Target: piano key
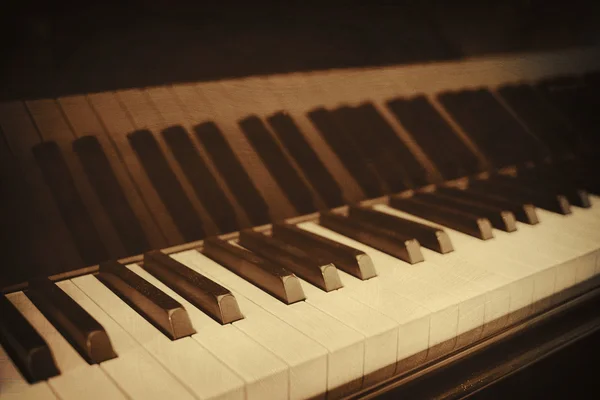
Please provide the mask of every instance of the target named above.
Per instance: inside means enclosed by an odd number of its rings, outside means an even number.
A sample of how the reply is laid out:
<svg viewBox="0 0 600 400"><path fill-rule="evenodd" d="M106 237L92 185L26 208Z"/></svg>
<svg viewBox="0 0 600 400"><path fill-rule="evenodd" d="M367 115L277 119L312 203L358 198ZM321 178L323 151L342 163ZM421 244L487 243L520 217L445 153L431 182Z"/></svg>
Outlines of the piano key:
<svg viewBox="0 0 600 400"><path fill-rule="evenodd" d="M443 254L450 252L454 250L450 240L443 230L433 228L429 226L416 223L412 221L400 218L389 217L388 215L377 212L365 207L350 206L348 213L349 218L373 224L383 229L402 233L402 234L416 238L422 246L429 248Z"/></svg>
<svg viewBox="0 0 600 400"><path fill-rule="evenodd" d="M415 156L405 143L397 134L386 119L382 116L379 110L371 103L362 103L357 108L360 112L367 126L371 127L370 132L381 141L384 149L388 149L393 154L392 158L396 160L406 171L411 181L412 187L418 187L423 186L429 183L426 170L423 165Z"/></svg>
<svg viewBox="0 0 600 400"><path fill-rule="evenodd" d="M108 398L121 399L125 398L120 390L98 365L89 365L79 354L42 314L23 292L14 292L6 296L36 330L48 344L54 355L56 362L61 374L47 381L59 398L67 400L75 400L83 398L98 399Z"/></svg>
<svg viewBox="0 0 600 400"><path fill-rule="evenodd" d="M235 298L230 291L209 279L193 271L159 251L153 251L144 254L144 268L193 304L205 312L221 324L227 324L243 318L241 314Z"/></svg>
<svg viewBox="0 0 600 400"><path fill-rule="evenodd" d="M170 213L146 172L139 157L129 143L128 134L136 130L136 126L132 122L117 96L112 91L86 95L87 99L94 112L98 117L99 121L105 128L107 138L115 147L122 161L136 188L141 194L144 203L148 208L151 217L157 224L164 240L170 245L175 245L181 243L183 239Z"/></svg>
<svg viewBox="0 0 600 400"><path fill-rule="evenodd" d="M437 207L422 202L415 198L409 198L391 197L389 202L391 207L417 215L428 220L451 228L478 238L483 240L487 240L493 238L493 233L491 224L489 220L472 214L437 206Z"/></svg>
<svg viewBox="0 0 600 400"><path fill-rule="evenodd" d="M198 140L203 146L235 197L246 213L253 225L260 225L270 222L269 207L235 154L223 134L215 124L211 122L205 122L194 127L194 132Z"/></svg>
<svg viewBox="0 0 600 400"><path fill-rule="evenodd" d="M161 135L160 142L164 151L168 153L167 148L171 150L172 155L171 162L174 169L180 180L188 180L191 185L187 186L187 182L182 182L187 193L191 198L195 194L200 203L195 203L195 208L206 226L209 236L218 232L229 232L239 229L231 226L239 217L232 206L235 201L230 193L224 193L224 185L218 185L218 172L214 169L207 169L207 155L200 156L201 146L195 139L193 133L193 124L207 118L192 116L190 110L186 109L187 103L183 100L179 99L174 86L156 86L144 90L148 100L148 106L160 116L160 121L154 122L155 126L160 126ZM196 97L191 110L202 112L203 105L199 104Z"/></svg>
<svg viewBox="0 0 600 400"><path fill-rule="evenodd" d="M316 210L313 199L311 190L291 163L264 124L257 116L252 115L243 119L238 122L245 136L266 166L269 171L295 208L299 213L304 214L310 213Z"/></svg>
<svg viewBox="0 0 600 400"><path fill-rule="evenodd" d="M100 264L98 278L102 282L110 289L142 315L172 340L192 335L196 332L192 326L186 311L179 303L142 279L117 262L106 262Z"/></svg>
<svg viewBox="0 0 600 400"><path fill-rule="evenodd" d="M570 182L566 182L558 176L548 176L542 173L539 168L523 168L518 170L518 176L514 177L498 174L488 178L493 181L499 181L514 186L527 188L532 190L545 191L550 193L554 193L565 196L571 204L579 207L590 208L588 193Z"/></svg>
<svg viewBox="0 0 600 400"><path fill-rule="evenodd" d="M532 85L522 84L501 86L497 91L504 100L516 113L532 132L540 138L554 155L562 155L566 153L573 153L576 147L574 141L576 134L566 121L557 114L551 105Z"/></svg>
<svg viewBox="0 0 600 400"><path fill-rule="evenodd" d="M22 102L11 102L0 104L0 123L3 134L14 157L15 173L22 177L24 195L19 195L19 201L28 218L20 222L28 222L28 229L31 233L31 244L37 249L31 255L33 263L48 275L61 272L70 267L83 264L77 248L54 200L50 190L44 181L42 173L37 166L30 148L40 142L39 134L26 108Z"/></svg>
<svg viewBox="0 0 600 400"><path fill-rule="evenodd" d="M409 348L404 344L399 344L402 348L402 355L415 358L420 362L438 357L450 351L455 347L457 334L459 326L467 330L476 327L477 318L467 317L473 314L473 310L479 308L477 314L481 317L480 326L483 322L484 314L482 306L484 298L479 297L477 305L465 300L461 306L460 299L438 285L432 286L428 281L411 274L412 269L406 269L407 265L402 262L363 244L312 223L301 223L300 227L348 245L355 246L368 253L385 276L385 280L376 279L363 282L352 279L344 280L349 285L340 292L349 291L354 298L371 306L393 309L400 302L399 310L412 316L413 312L406 312L415 307L405 303L408 301L428 310L426 321L421 319L425 316L418 312L418 319L414 321L407 321L407 315L397 314L394 317L403 323L418 329L426 327L429 332L424 339L412 344ZM384 295L388 290L401 297L388 304L377 303L376 298ZM414 366L412 361L399 358L400 363L398 367L403 370L409 366ZM426 261L422 265L427 266L431 264ZM386 314L394 315L389 309ZM465 315L465 319L461 321L461 315ZM390 300L395 297L385 296Z"/></svg>
<svg viewBox="0 0 600 400"><path fill-rule="evenodd" d="M183 252L173 256L178 260L200 272L207 275L231 288L237 293L261 307L276 317L285 322L312 339L328 350L327 377L327 385L328 397L335 398L351 393L361 387L364 365L364 337L359 333L326 314L321 312L305 302L300 302L289 305L285 305L244 280L225 268L211 261L197 252Z"/></svg>
<svg viewBox="0 0 600 400"><path fill-rule="evenodd" d="M306 302L325 313L333 317L359 332L365 336L365 358L363 387L367 387L375 383L392 376L396 369L398 338L398 327L394 320L378 311L363 304L339 291L328 293L307 282L302 282L307 294Z"/></svg>
<svg viewBox="0 0 600 400"><path fill-rule="evenodd" d="M180 165L187 178L190 182L197 196L207 210L210 216L215 222L221 233L231 232L239 229L239 227L234 210L232 206L204 161L199 154L186 130L180 126L173 126L162 130L162 136Z"/></svg>
<svg viewBox="0 0 600 400"><path fill-rule="evenodd" d="M309 254L300 249L288 244L284 241L250 230L244 230L240 232L239 241L240 245L257 254L270 260L274 263L283 267L293 272L301 278L328 292L340 288L341 284L335 265L330 262L325 264L321 264L311 258Z"/></svg>
<svg viewBox="0 0 600 400"><path fill-rule="evenodd" d="M368 197L376 197L382 195L383 191L373 168L365 161L352 142L344 138L344 135L336 125L328 111L322 108L318 108L307 113L308 117L343 164L360 186L364 194Z"/></svg>
<svg viewBox="0 0 600 400"><path fill-rule="evenodd" d="M3 296L0 299L0 312L2 316L0 323L0 337L1 341L28 382L33 383L47 379L60 373L55 364L53 356L51 351L47 344L38 333L16 309L12 303Z"/></svg>
<svg viewBox="0 0 600 400"><path fill-rule="evenodd" d="M328 260L334 263L339 270L342 270L362 280L369 279L377 275L372 262L365 253L351 247L342 245L336 242L300 229L291 224L283 223L276 223L272 225L272 236L280 239L311 254L315 258L324 262Z"/></svg>
<svg viewBox="0 0 600 400"><path fill-rule="evenodd" d="M493 182L489 180L479 179L475 179L469 181L469 187L475 190L499 196L515 202L531 202L537 207L561 214L570 214L570 204L564 195L530 190L522 187L518 187L501 182Z"/></svg>
<svg viewBox="0 0 600 400"><path fill-rule="evenodd" d="M109 338L103 327L82 308L47 278L39 278L29 282L29 289L26 295L44 315L77 350L86 361L91 364L99 363L116 357Z"/></svg>
<svg viewBox="0 0 600 400"><path fill-rule="evenodd" d="M208 257L219 263L253 284L259 287L288 305L306 299L299 281L293 273L282 267L271 262L260 256L245 249L215 237L210 237L203 241L203 253Z"/></svg>
<svg viewBox="0 0 600 400"><path fill-rule="evenodd" d="M343 199L341 190L338 184L310 145L306 140L303 134L290 115L284 112L278 112L266 118L276 136L305 174L312 185L324 200L328 207L334 207L342 205Z"/></svg>
<svg viewBox="0 0 600 400"><path fill-rule="evenodd" d="M493 227L508 232L512 232L516 230L516 221L514 215L509 211L505 209L487 205L478 205L462 201L440 193L418 193L413 197L427 204L434 206L440 206L461 212L475 215L486 218L490 221Z"/></svg>
<svg viewBox="0 0 600 400"><path fill-rule="evenodd" d="M376 129L368 122L365 108L353 108L346 106L342 106L332 111L331 115L348 136L349 140L353 142L355 147L363 156L366 161L373 166L374 170L390 192L397 192L405 190L408 188L406 180L407 174L391 153L389 147L385 146L383 141L374 140Z"/></svg>
<svg viewBox="0 0 600 400"><path fill-rule="evenodd" d="M383 230L373 225L369 224L336 214L329 212L320 214L319 223L323 226L376 248L402 260L414 264L423 261L419 242L414 237L390 231Z"/></svg>
<svg viewBox="0 0 600 400"><path fill-rule="evenodd" d="M419 95L411 98L398 98L388 101L386 104L405 129L410 133L412 137L431 159L446 179L457 178L479 170L479 162L477 158L452 129L424 95Z"/></svg>
<svg viewBox="0 0 600 400"><path fill-rule="evenodd" d="M93 189L92 184L87 178L71 146L75 136L58 103L55 99L28 100L26 104L32 118L37 126L43 144L47 142L54 142L59 150L64 168L65 182L71 181L78 196L71 199L76 207L80 201L82 206L87 212L86 216L92 224L90 230L96 232L109 257L118 258L125 256L125 250L117 232L107 213ZM65 201L64 197L58 199Z"/></svg>
<svg viewBox="0 0 600 400"><path fill-rule="evenodd" d="M20 369L12 362L2 345L0 345L0 374L2 381L0 385L0 396L2 399L15 400L35 399L46 400L54 400L56 397L47 382L39 382L31 385L20 373Z"/></svg>
<svg viewBox="0 0 600 400"><path fill-rule="evenodd" d="M465 131L470 137L486 154L494 165L498 167L516 164L527 161L534 161L544 157L543 150L540 150L539 141L528 132L494 96L488 89L478 89L476 90L465 90L457 92L446 92L437 96L439 102L448 110L452 117Z"/></svg>
<svg viewBox="0 0 600 400"><path fill-rule="evenodd" d="M187 196L181 183L171 168L156 139L150 131L146 129L132 132L127 136L130 144L136 153L144 169L156 190L169 212L175 224L183 237L184 241L191 241L203 238L205 234L202 223L191 201Z"/></svg>
<svg viewBox="0 0 600 400"><path fill-rule="evenodd" d="M110 335L120 356L101 365L129 396L135 399L159 399L171 396L190 398L189 391L199 398L243 398L243 383L235 374L195 341L189 337L172 342L113 293L93 276L87 275L72 279L70 283L62 282L57 284L91 314L103 323Z"/></svg>
<svg viewBox="0 0 600 400"><path fill-rule="evenodd" d="M128 268L180 302L188 309L193 324L199 332L191 337L211 353L225 365L236 373L245 383L245 390L247 399L259 399L267 397L289 397L290 373L287 365L278 357L255 341L252 335L248 336L237 328L238 324L243 322L247 325L252 325L246 322L246 318L225 326L220 325L184 299L161 282L136 265L129 265ZM308 356L314 356L313 348L305 341ZM315 387L310 385L309 391ZM291 338L296 339L296 334ZM196 269L190 268L198 273ZM243 302L244 306L248 304Z"/></svg>
<svg viewBox="0 0 600 400"><path fill-rule="evenodd" d="M126 251L125 255L134 255L150 249L150 245L142 228L117 179L114 170L111 166L103 148L95 136L83 136L73 141L73 149L78 156L84 171L96 194L107 213Z"/></svg>
<svg viewBox="0 0 600 400"><path fill-rule="evenodd" d="M576 269L580 269L579 264L591 266L594 262L591 258L595 253L589 254L590 248L581 249L581 239L577 242L577 238L565 233L565 229L573 224L571 217L557 215L540 209L540 221L544 222L541 215L550 217L551 222L538 226L521 225L519 232L509 235L505 233L498 232L498 237L495 241L485 245L450 230L448 232L452 238L456 237L470 251L466 254L470 257L478 257L482 266L490 265L490 260L513 260L508 262L519 264L530 270L529 274L536 279L532 301L537 311L547 308L552 301L550 296L563 290L574 283ZM391 208L377 206L381 211L396 213ZM500 267L500 272L507 267ZM562 222L559 227L557 220ZM559 218L554 220L554 215Z"/></svg>
<svg viewBox="0 0 600 400"><path fill-rule="evenodd" d="M112 173L114 177L113 185L121 187L121 195L112 192L117 190L105 186L105 191L116 197L122 198L104 206L109 214L113 213L112 220L124 244L129 243L125 248L132 249L145 244L144 239L148 242L149 248L162 248L168 246L158 225L150 212L149 203L150 193L145 192L143 199L133 177L128 172L128 164L129 160L121 158L121 152L116 141L111 141L108 130L115 129L114 124L105 124L100 118L99 111L93 107L91 99L83 95L61 97L57 100L75 136L82 141L88 141L91 136L99 148L99 157L106 158L103 175ZM92 185L101 199L105 196L100 194L101 186L97 182ZM95 174L88 171L87 174L90 181ZM89 157L79 157L82 162ZM138 230L143 231L143 236L139 236ZM131 211L125 210L128 203ZM135 239L129 238L128 231ZM91 131L95 136L90 135ZM139 254L140 250L134 253ZM93 165L97 167L99 163Z"/></svg>
<svg viewBox="0 0 600 400"><path fill-rule="evenodd" d="M36 161L44 176L46 182L50 189L62 215L69 229L84 262L89 266L108 259L109 255L103 242L102 242L88 211L77 190L63 155L55 142L45 142L34 146L32 150Z"/></svg>
<svg viewBox="0 0 600 400"><path fill-rule="evenodd" d="M513 213L517 221L532 225L539 223L534 205L530 203L526 203L514 202L495 195L470 189L472 188L461 189L444 186L437 186L436 191L455 198L479 204L488 204L496 207L505 209Z"/></svg>

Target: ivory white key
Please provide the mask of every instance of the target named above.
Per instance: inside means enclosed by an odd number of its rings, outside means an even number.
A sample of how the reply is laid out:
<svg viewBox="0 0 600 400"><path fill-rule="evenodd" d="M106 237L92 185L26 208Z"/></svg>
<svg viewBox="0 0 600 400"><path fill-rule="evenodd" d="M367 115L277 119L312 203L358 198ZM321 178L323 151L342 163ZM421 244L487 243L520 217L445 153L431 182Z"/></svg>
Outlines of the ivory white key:
<svg viewBox="0 0 600 400"><path fill-rule="evenodd" d="M595 261L594 256L588 257L581 257L580 245L572 242L572 247L567 248L564 244L565 239L568 235L561 235L561 239L557 238L553 232L557 227L550 224L539 224L534 227L518 223L519 231L512 233L497 232L496 239L485 244L450 229L446 229L457 249L461 247L466 251L456 254L463 254L471 258L478 258L482 264L487 263L491 260L503 259L504 262L514 262L522 265L538 278L533 298L537 311L548 306L551 300L549 296L572 285L575 280L577 265L594 265ZM403 213L398 214L387 206L375 206L381 211L393 213L398 215L407 216ZM553 215L552 214L539 209L537 213ZM564 230L569 228L561 224L559 229Z"/></svg>
<svg viewBox="0 0 600 400"><path fill-rule="evenodd" d="M47 382L38 382L34 384L28 383L19 371L18 367L13 363L0 344L0 397L4 400L36 399L45 400L57 399Z"/></svg>
<svg viewBox="0 0 600 400"><path fill-rule="evenodd" d="M71 281L102 310L95 310L98 314L102 313L114 320L128 337L133 339L135 344L131 344L121 333L116 345L127 346L124 355L132 361L120 364L114 360L103 365L112 376L128 376L128 369L134 368L132 379L124 384L124 389L135 398L163 398L175 396L179 398L191 398L190 392L199 398L220 398L243 399L243 386L241 380L206 350L193 340L187 338L171 341L94 277L89 275L75 278ZM146 383L148 376L153 376L151 382Z"/></svg>
<svg viewBox="0 0 600 400"><path fill-rule="evenodd" d="M318 310L305 302L300 302L289 305L284 304L198 252L194 250L177 254L174 258L191 268L208 276L240 294L319 343L328 350L328 361L327 382L328 398L337 398L357 390L361 387L364 365L364 336L347 326Z"/></svg>
<svg viewBox="0 0 600 400"><path fill-rule="evenodd" d="M395 372L398 340L398 328L396 323L390 318L343 294L339 289L331 292L325 292L319 288L305 281L301 280L304 291L307 297L306 302L310 304L356 330L365 336L365 358L363 386L368 386L391 376Z"/></svg>
<svg viewBox="0 0 600 400"><path fill-rule="evenodd" d="M133 264L126 267L151 283L184 306L197 333L191 337L199 343L244 380L247 399L260 399L268 396L285 398L289 397L289 374L288 367L279 358L246 335L231 324L221 325L195 307L182 297L137 265Z"/></svg>
<svg viewBox="0 0 600 400"><path fill-rule="evenodd" d="M33 304L23 292L16 292L7 295L7 297L45 340L52 351L61 374L48 380L49 384L60 398L77 400L83 397L91 399L122 399L126 398L120 390L98 365L89 365L62 336Z"/></svg>
<svg viewBox="0 0 600 400"><path fill-rule="evenodd" d="M431 351L428 357L433 358L453 349L455 345L455 338L459 335L475 329L484 324L485 294L484 290L463 279L454 277L434 265L426 262L411 266L403 262L369 247L312 223L301 223L299 227L351 246L366 252L371 257L378 272L382 279L374 279L366 281L364 285L356 284L355 290L362 291L373 290L377 291L387 289L412 300L429 309L432 314L431 329L428 347L432 348L437 345L444 345ZM435 275L443 274L447 280L451 279L455 285L460 285L456 289L449 286L444 287L440 282L436 284L431 282L440 280ZM500 299L504 301L508 306L508 299ZM455 292L449 294L448 289Z"/></svg>
<svg viewBox="0 0 600 400"><path fill-rule="evenodd" d="M302 334L234 291L232 291L245 318L234 322L232 325L269 350L288 364L290 371L290 399L307 398L313 398L326 393L327 361L327 350L314 341ZM165 292L172 292L163 283L137 266L129 266L132 270ZM203 317L197 315L200 311L191 308L185 305L186 310L190 313L196 314L196 321L202 317L202 323L217 331L222 328L213 324L206 324ZM203 336L206 330L202 329L198 335Z"/></svg>
<svg viewBox="0 0 600 400"><path fill-rule="evenodd" d="M495 240L483 242L450 229L444 228L455 246L455 252L446 257L449 261L452 258L460 260L466 259L482 269L491 271L507 277L513 281L510 289L515 306L521 303L525 308L528 302L524 303L517 301L515 296L520 293L524 294L528 293L526 277L532 276L534 281L533 295L530 303L535 303L553 294L556 279L555 262L552 258L542 254L532 254L531 248L527 251L520 250L521 260L516 254L517 250L498 249L496 246L505 247L504 238L509 237L501 232L494 232L498 234ZM383 212L430 224L435 225L425 220L384 205L378 205L373 208ZM524 239L529 243L540 243L534 236L528 235ZM511 233L512 237L522 233L524 230ZM511 311L517 311L515 307L511 305ZM526 286L518 288L523 281ZM536 257L535 261L528 260L532 257ZM520 296L521 300L526 300L525 296Z"/></svg>

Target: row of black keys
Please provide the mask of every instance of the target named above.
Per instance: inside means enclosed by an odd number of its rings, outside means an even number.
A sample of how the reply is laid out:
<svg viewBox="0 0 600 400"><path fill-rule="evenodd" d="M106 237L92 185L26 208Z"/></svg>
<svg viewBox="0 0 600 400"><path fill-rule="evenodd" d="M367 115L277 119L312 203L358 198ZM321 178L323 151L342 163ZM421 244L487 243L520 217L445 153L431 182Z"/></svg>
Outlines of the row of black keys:
<svg viewBox="0 0 600 400"><path fill-rule="evenodd" d="M337 290L341 286L336 267L359 279L369 279L377 275L372 262L363 252L285 223L273 224L271 236L250 230L240 231L239 246L215 237L204 240L203 253L286 304L302 301L305 297L296 275L325 291ZM470 187L464 190L448 187L439 187L432 193L420 192L409 198L397 196L389 199L392 207L482 239L493 238L492 227L510 232L516 229L515 220L530 224L538 223L534 205L563 214L570 212L568 199L561 193L538 184L532 187L527 179L496 176L484 181L472 181ZM320 225L412 264L423 261L420 245L443 254L453 251L453 245L442 229L357 206L350 206L346 215L330 212L320 214ZM30 281L26 294L38 308L59 330L89 363L98 363L116 356L109 339L101 325L50 280L44 278ZM185 310L178 302L117 262L101 263L97 278L172 340L196 333ZM143 268L222 325L243 318L232 292L158 251L145 253ZM50 350L43 340L7 299L3 298L0 305L3 317L0 326L0 341L25 376L32 382L59 374ZM589 207L589 200L583 189L576 194L581 207ZM551 172L536 171L536 176Z"/></svg>
<svg viewBox="0 0 600 400"><path fill-rule="evenodd" d="M438 99L489 158L495 167L576 152L578 143L589 143L590 115L570 106L568 98L581 97L589 104L595 98L580 93L588 93L590 85L566 85L560 81L540 84L537 88L528 85L506 86L498 92L541 142L531 135L488 90L475 90L441 94ZM370 103L356 107L342 107L333 111L319 109L309 112L309 117L369 198L429 184L425 170L374 107ZM408 99L397 99L387 103L390 109L435 163L446 179L480 172L485 169L424 96ZM33 150L84 262L91 265L115 256L108 254L74 185L58 147L52 143L44 143ZM147 239L120 187L98 141L92 136L77 140L74 145L87 175L116 229L129 255L138 254L150 249ZM201 239L205 234L202 224L151 133L147 131L137 131L129 135L130 142L163 202L186 241ZM202 203L222 233L241 229L231 205L192 144L187 132L181 127L172 127L161 133ZM195 133L254 226L270 222L269 208L214 123L197 125ZM261 120L252 116L239 122L243 131L283 191L300 214L311 212L316 209L310 190L287 159ZM345 203L339 186L289 116L278 112L267 120L273 131L330 208ZM576 121L574 129L558 116L555 105ZM572 176L561 173L560 182L569 181ZM594 82L595 75L589 75L585 81Z"/></svg>

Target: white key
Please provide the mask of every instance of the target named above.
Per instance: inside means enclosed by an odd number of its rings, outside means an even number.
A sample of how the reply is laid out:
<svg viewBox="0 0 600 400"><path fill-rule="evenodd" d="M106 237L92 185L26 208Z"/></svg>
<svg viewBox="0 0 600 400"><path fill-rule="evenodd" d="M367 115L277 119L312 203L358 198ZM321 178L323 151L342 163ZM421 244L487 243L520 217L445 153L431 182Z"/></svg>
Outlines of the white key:
<svg viewBox="0 0 600 400"><path fill-rule="evenodd" d="M174 396L178 398L191 398L189 392L201 398L243 398L243 386L239 378L217 360L207 351L189 338L183 338L176 341L171 341L93 276L89 276L75 278L71 281L87 296L131 338L136 341L134 346L126 342L128 347L123 355L126 361L119 363L112 360L103 364L103 368L116 379L129 376L128 369L132 370L131 377L122 386L134 398L162 398ZM115 346L124 346L118 339ZM151 381L147 376L152 376Z"/></svg>
<svg viewBox="0 0 600 400"><path fill-rule="evenodd" d="M365 336L364 387L392 376L396 368L396 359L398 340L398 326L392 319L365 305L347 296L338 290L327 293L305 281L301 280L307 303L328 314L359 332Z"/></svg>
<svg viewBox="0 0 600 400"><path fill-rule="evenodd" d="M369 291L387 289L412 300L433 312L432 317L430 339L430 347L439 344L456 336L458 324L458 300L447 293L444 293L415 277L405 276L390 279L389 272L398 267L402 267L401 261L398 260L359 242L348 238L313 223L304 223L297 225L301 228L353 247L363 251L370 256L377 270L379 278L374 278L357 285L356 290Z"/></svg>
<svg viewBox="0 0 600 400"><path fill-rule="evenodd" d="M98 365L89 365L73 348L42 314L26 296L23 292L15 292L6 296L44 339L52 351L58 368L61 374L48 380L49 386L63 399L79 399L83 397L91 399L124 399L125 397L120 390Z"/></svg>
<svg viewBox="0 0 600 400"><path fill-rule="evenodd" d="M277 357L231 324L221 325L195 307L175 292L137 265L128 265L128 268L182 304L187 311L191 321L197 333L191 337L199 343L223 363L232 370L244 380L247 399L258 399L273 396L279 398L288 398L289 375L288 367Z"/></svg>
<svg viewBox="0 0 600 400"><path fill-rule="evenodd" d="M47 382L42 381L32 384L28 383L8 356L0 344L0 397L4 400L36 399L45 400L57 399Z"/></svg>
<svg viewBox="0 0 600 400"><path fill-rule="evenodd" d="M193 269L205 275L240 294L319 343L329 351L327 380L328 397L339 397L359 389L362 381L364 362L364 336L305 302L301 302L290 305L286 305L196 251L188 251L180 253L173 257Z"/></svg>

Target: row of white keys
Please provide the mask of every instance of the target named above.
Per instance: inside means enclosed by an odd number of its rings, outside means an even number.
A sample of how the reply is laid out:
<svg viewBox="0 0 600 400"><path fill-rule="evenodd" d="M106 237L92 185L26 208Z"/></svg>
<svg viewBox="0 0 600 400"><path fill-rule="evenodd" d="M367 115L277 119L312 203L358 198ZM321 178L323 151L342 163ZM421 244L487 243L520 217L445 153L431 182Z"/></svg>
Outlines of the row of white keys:
<svg viewBox="0 0 600 400"><path fill-rule="evenodd" d="M479 240L444 227L458 251L445 258L449 260L453 257L464 257L479 263L484 268L489 268L493 264L502 263L495 271L515 278L519 278L519 267L527 273L519 279L525 279L528 275L535 279L532 303L536 303L569 286L575 281L576 263L589 264L589 260L580 257L581 246L576 243L571 243L572 246L566 247L564 241L569 235L569 229L576 221L565 218L557 224L541 224L534 226L519 224L518 232L508 233L495 231L495 239L483 242ZM385 206L375 206L379 211L419 220L421 220L417 218ZM539 214L552 218L552 214L543 210L538 210ZM556 237L556 229L563 233L561 238ZM511 311L517 311L517 307L511 305ZM541 307L549 305L547 300ZM581 238L572 238L577 242Z"/></svg>
<svg viewBox="0 0 600 400"><path fill-rule="evenodd" d="M364 376L363 386L367 386L392 376L396 368L396 358L398 342L398 326L391 318L347 296L339 290L326 292L301 279L302 287L306 296L306 302L311 305L364 335L365 337L364 368L363 372Z"/></svg>
<svg viewBox="0 0 600 400"><path fill-rule="evenodd" d="M440 344L445 345L431 351L427 358L435 358L455 348L456 344L455 338L464 333L472 331L483 325L485 314L486 297L484 288L455 275L449 270L445 270L432 263L424 262L414 265L410 265L356 241L312 223L301 223L299 227L328 238L362 250L371 257L379 275L368 281L347 278L344 282L345 287L339 291L349 290L360 301L369 301L367 296L379 296L381 292L390 291L407 298L429 310L431 319L428 340L419 351L426 350ZM395 303L388 303L387 308L395 307ZM502 300L507 304L506 295Z"/></svg>
<svg viewBox="0 0 600 400"><path fill-rule="evenodd" d="M269 394L286 399L288 391L288 382L289 378L287 366L278 358L232 325L222 326L195 308L191 304L136 265L129 265L130 269L150 282L182 304L187 310L193 325L198 332L193 338L209 350L244 380L247 398L253 399L258 398L263 398Z"/></svg>
<svg viewBox="0 0 600 400"><path fill-rule="evenodd" d="M498 324L494 329L499 329L509 322L515 322L533 312L529 305L534 304L554 293L556 277L555 267L557 254L548 255L540 251L533 251L532 247L537 246L541 249L548 247L548 243L543 235L537 234L525 233L526 229L508 234L494 230L496 237L490 240L483 241L444 227L455 248L454 252L443 256L444 260L455 264L455 268L459 266L464 266L465 261L471 263L481 269L490 271L506 277L510 280L509 291L511 297L510 318ZM379 211L425 223L430 223L423 219L383 205L373 207ZM561 249L553 249L555 253ZM528 293L532 293L530 300ZM516 315L511 313L519 311Z"/></svg>
<svg viewBox="0 0 600 400"><path fill-rule="evenodd" d="M44 339L53 353L60 375L51 378L47 381L57 395L63 400L72 399L77 400L82 398L97 399L126 399L124 395L114 382L99 365L91 365L87 363L32 303L23 292L15 292L6 296Z"/></svg>
<svg viewBox="0 0 600 400"><path fill-rule="evenodd" d="M239 378L195 341L189 338L183 338L173 342L169 339L93 276L81 276L70 281L97 306L88 310L105 328L111 338L115 337L115 345L119 358L103 363L104 368L114 377L123 376L128 379L122 386L131 397L140 399L191 398L211 399L220 398L244 399L243 384ZM76 298L84 308L91 306L80 298ZM67 294L74 295L74 290L68 290Z"/></svg>
<svg viewBox="0 0 600 400"><path fill-rule="evenodd" d="M50 400L57 399L47 382L38 382L34 384L29 384L19 371L18 367L12 362L0 344L0 397L4 400L22 400L29 399Z"/></svg>
<svg viewBox="0 0 600 400"><path fill-rule="evenodd" d="M328 350L327 390L329 398L339 397L360 389L362 381L364 366L364 336L351 328L305 302L299 302L288 306L196 251L188 251L171 256L194 270L216 281L259 306L320 344Z"/></svg>

